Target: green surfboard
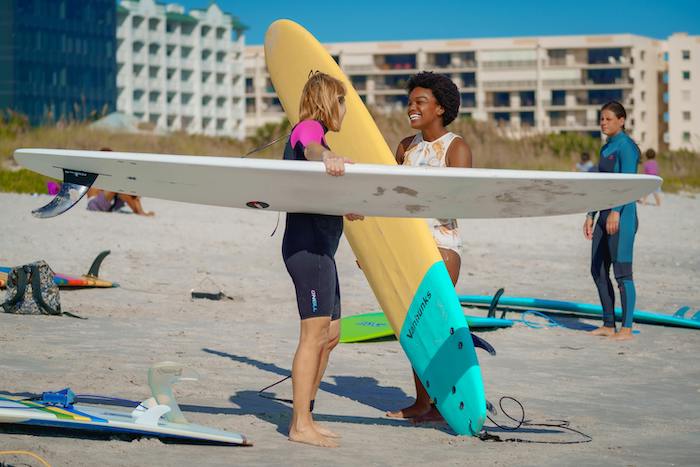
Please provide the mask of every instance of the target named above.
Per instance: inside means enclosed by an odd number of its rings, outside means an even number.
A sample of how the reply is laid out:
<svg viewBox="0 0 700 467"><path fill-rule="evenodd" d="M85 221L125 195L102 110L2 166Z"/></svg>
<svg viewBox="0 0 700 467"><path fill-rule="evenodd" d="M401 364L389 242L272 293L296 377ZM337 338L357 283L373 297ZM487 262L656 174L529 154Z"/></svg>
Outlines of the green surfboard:
<svg viewBox="0 0 700 467"><path fill-rule="evenodd" d="M394 336L394 333L384 313L380 312L366 313L341 318L341 330L340 343L351 343L364 342ZM494 318L480 317L465 315L465 318L470 329L478 329L501 328L513 326L513 320Z"/></svg>

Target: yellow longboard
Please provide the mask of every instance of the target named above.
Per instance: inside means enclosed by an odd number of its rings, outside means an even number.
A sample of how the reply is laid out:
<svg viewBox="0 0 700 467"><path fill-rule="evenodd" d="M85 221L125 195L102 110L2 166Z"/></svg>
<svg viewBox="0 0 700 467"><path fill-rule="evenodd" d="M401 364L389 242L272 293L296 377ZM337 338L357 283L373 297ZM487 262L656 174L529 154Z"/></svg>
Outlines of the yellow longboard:
<svg viewBox="0 0 700 467"><path fill-rule="evenodd" d="M421 219L374 218L344 224L346 236L379 303L416 372L450 426L459 434L477 434L485 420L486 406L480 370L467 324L445 266L425 221ZM347 88L346 102L347 112L340 132L327 134L327 141L332 150L357 162L396 165L394 156L353 86L323 46L304 28L290 20L278 20L269 27L265 39L265 58L274 87L291 123L298 123L299 103L303 87L312 72L321 71L341 80ZM342 191L328 195L342 197Z"/></svg>

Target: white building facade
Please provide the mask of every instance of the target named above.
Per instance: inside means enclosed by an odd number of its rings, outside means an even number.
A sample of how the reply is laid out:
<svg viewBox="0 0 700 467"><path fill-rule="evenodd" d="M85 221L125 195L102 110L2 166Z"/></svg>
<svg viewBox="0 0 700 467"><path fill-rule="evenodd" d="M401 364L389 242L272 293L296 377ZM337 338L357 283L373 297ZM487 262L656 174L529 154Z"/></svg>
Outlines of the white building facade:
<svg viewBox="0 0 700 467"><path fill-rule="evenodd" d="M244 36L237 26L235 17L223 12L214 2L207 9L186 11L182 6L175 4L164 5L153 0L123 0L118 4L117 19L117 110L137 117L161 130L231 137L241 139L245 137L244 67Z"/></svg>
<svg viewBox="0 0 700 467"><path fill-rule="evenodd" d="M667 133L665 137L665 141L671 149L686 149L700 153L700 36L690 36L684 33L677 33L668 38L665 57L667 64L667 70L664 80L668 86L663 98L667 105L667 110L664 116L664 120L667 124Z"/></svg>
<svg viewBox="0 0 700 467"><path fill-rule="evenodd" d="M637 35L621 34L615 35L569 36L481 39L335 43L325 45L347 75L364 101L378 109L388 111L405 108L407 100L405 86L409 76L423 69L448 74L459 87L462 101L461 116L495 123L507 134L516 137L533 133L576 132L599 136L598 112L601 106L611 100L621 101L628 111L627 127L642 149L663 147L665 130L659 121L665 107L662 98L665 42ZM251 130L265 123L279 121L284 115L265 68L263 47L253 46L246 49L246 123ZM700 53L691 51L691 62L697 65ZM691 79L696 81L700 73L691 71ZM690 105L700 112L696 102ZM676 123L671 116L669 125Z"/></svg>

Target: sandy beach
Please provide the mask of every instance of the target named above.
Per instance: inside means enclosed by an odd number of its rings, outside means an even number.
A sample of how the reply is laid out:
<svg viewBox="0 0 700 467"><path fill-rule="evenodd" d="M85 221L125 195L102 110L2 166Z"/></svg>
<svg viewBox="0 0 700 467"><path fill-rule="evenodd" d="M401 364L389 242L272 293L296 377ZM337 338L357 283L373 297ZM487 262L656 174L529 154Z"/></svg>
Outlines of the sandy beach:
<svg viewBox="0 0 700 467"><path fill-rule="evenodd" d="M49 196L0 194L0 265L17 265L44 258L55 271L81 275L98 252L111 248L100 275L121 284L120 289L61 291L63 309L89 318L0 315L0 394L23 396L70 387L78 394L98 394L138 400L150 397L146 377L149 366L163 360L177 361L201 374L200 382L181 382L174 389L185 415L194 423L242 433L256 444L252 447L228 447L162 443L156 439L123 440L36 435L0 427L0 450L33 450L54 466L237 465L697 465L700 448L700 331L640 324L635 341L620 343L588 335L596 320L560 318L565 327L533 329L518 323L513 328L481 333L499 352L494 358L479 350L487 398L496 404L502 395L520 400L533 424L567 419L571 427L593 437L589 444L498 443L454 435L445 425L418 426L384 417L384 412L410 403L414 394L410 367L397 341L341 345L334 351L316 403L315 417L342 436L340 449L328 450L288 442L286 433L292 410L286 404L258 397L258 390L289 374L299 328L294 291L280 255L284 215L274 236L277 213L229 209L144 199L144 208L157 212L155 217L87 212L84 201L64 215L48 220L34 219L29 212L49 201ZM597 295L589 273L590 243L582 238L583 214L550 218L460 221L464 247L458 293L489 294L504 286L507 294L597 303ZM691 195L666 195L662 207L640 206L634 270L639 309L671 313L684 304L700 310L700 200ZM380 309L344 238L337 256L345 316ZM582 440L580 436L555 428L525 427L515 433L504 433L488 421L487 431L505 438L555 442ZM190 290L220 288L234 299L225 301L191 300ZM27 457L0 456L0 463L40 465ZM278 397L292 397L289 380L274 388ZM505 425L510 421L499 414L494 420Z"/></svg>

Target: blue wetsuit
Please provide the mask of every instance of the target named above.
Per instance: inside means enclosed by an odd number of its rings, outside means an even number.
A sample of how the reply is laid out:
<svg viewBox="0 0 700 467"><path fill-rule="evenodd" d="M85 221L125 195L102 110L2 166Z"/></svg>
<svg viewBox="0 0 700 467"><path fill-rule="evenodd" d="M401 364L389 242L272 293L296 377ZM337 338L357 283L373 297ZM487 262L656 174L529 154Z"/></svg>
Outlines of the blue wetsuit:
<svg viewBox="0 0 700 467"><path fill-rule="evenodd" d="M298 308L301 319L323 316L330 316L332 321L339 319L341 314L340 295L336 264L334 258L343 230L343 217L338 216L303 213L287 213L285 230L282 246L283 259L295 286ZM305 120L296 125L293 129L284 151L284 160L307 160L304 154L305 147L311 143L316 143L328 148L324 136L327 130L320 122L313 120Z"/></svg>
<svg viewBox="0 0 700 467"><path fill-rule="evenodd" d="M615 327L615 317L614 313L615 299L613 286L609 276L609 270L612 263L615 278L620 292L622 308L622 327L632 327L636 298L636 294L632 271L634 238L638 227L636 202L631 203L600 212L593 231L591 273L597 287L603 310L604 326ZM639 148L628 135L622 131L616 135L610 137L600 152L599 172L616 173L636 173L639 156ZM620 213L619 230L615 235L609 235L606 230L606 223L611 210ZM588 213L594 218L596 213Z"/></svg>

